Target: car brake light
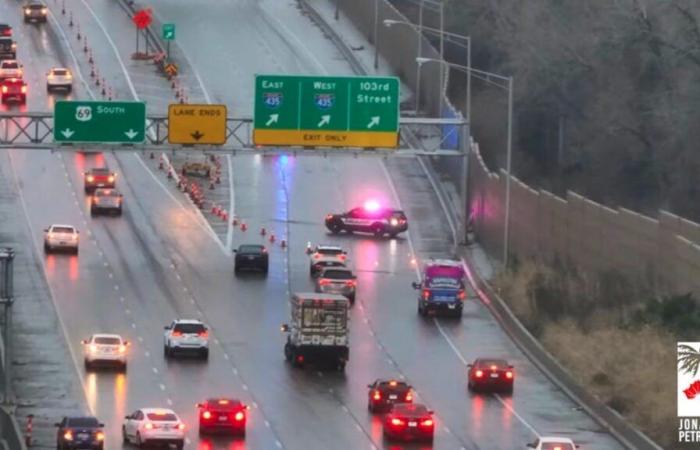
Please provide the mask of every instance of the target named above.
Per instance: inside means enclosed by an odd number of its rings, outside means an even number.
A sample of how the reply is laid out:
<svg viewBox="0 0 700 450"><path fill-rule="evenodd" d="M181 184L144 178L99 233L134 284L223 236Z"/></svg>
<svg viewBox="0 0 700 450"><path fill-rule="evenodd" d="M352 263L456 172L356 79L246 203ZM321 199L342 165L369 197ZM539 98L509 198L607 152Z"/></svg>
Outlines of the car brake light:
<svg viewBox="0 0 700 450"><path fill-rule="evenodd" d="M320 259L320 253L319 255L318 253L314 255L315 259Z"/></svg>
<svg viewBox="0 0 700 450"><path fill-rule="evenodd" d="M220 399L222 400L218 400L218 404L225 405L229 403L229 401L225 399Z"/></svg>
<svg viewBox="0 0 700 450"><path fill-rule="evenodd" d="M319 285L327 285L331 283L331 281L327 279L322 279L320 280L319 281Z"/></svg>
<svg viewBox="0 0 700 450"><path fill-rule="evenodd" d="M381 392L379 390L375 390L373 394L373 399L376 401L381 400Z"/></svg>
<svg viewBox="0 0 700 450"><path fill-rule="evenodd" d="M464 300L466 298L466 294L464 290L460 290L459 292L458 290L458 299L460 300Z"/></svg>
<svg viewBox="0 0 700 450"><path fill-rule="evenodd" d="M481 370L477 370L475 373L475 377L477 378L481 378L483 375L483 371Z"/></svg>
<svg viewBox="0 0 700 450"><path fill-rule="evenodd" d="M8 87L4 85L2 87L2 93L7 93L8 91Z"/></svg>
<svg viewBox="0 0 700 450"><path fill-rule="evenodd" d="M104 441L104 433L102 432L97 432L96 435L96 439L99 441Z"/></svg>
<svg viewBox="0 0 700 450"><path fill-rule="evenodd" d="M182 336L182 332L178 331L173 331L172 334L173 337L177 337Z"/></svg>
<svg viewBox="0 0 700 450"><path fill-rule="evenodd" d="M238 411L234 416L234 420L238 422L243 421L245 417L245 415L242 411Z"/></svg>
<svg viewBox="0 0 700 450"><path fill-rule="evenodd" d="M422 296L424 300L428 300L430 297L430 290L426 289L425 288L422 292Z"/></svg>
<svg viewBox="0 0 700 450"><path fill-rule="evenodd" d="M202 418L207 420L211 418L212 416L211 412L207 410L206 410L202 412Z"/></svg>
<svg viewBox="0 0 700 450"><path fill-rule="evenodd" d="M435 424L434 423L432 419L426 419L421 422L421 426L427 427L431 427Z"/></svg>
<svg viewBox="0 0 700 450"><path fill-rule="evenodd" d="M356 286L356 281L354 280L347 280L346 283L346 285L351 286Z"/></svg>
<svg viewBox="0 0 700 450"><path fill-rule="evenodd" d="M513 372L511 371L507 371L506 374L506 378L511 379L513 378Z"/></svg>
<svg viewBox="0 0 700 450"><path fill-rule="evenodd" d="M404 421L398 418L392 418L391 423L392 425L396 426L400 426L404 424Z"/></svg>
<svg viewBox="0 0 700 450"><path fill-rule="evenodd" d="M26 93L27 91L27 87L28 86L24 85L22 86L21 87L21 93Z"/></svg>
<svg viewBox="0 0 700 450"><path fill-rule="evenodd" d="M153 424L151 423L146 423L144 426L144 428L150 430L154 428Z"/></svg>
<svg viewBox="0 0 700 450"><path fill-rule="evenodd" d="M327 214L326 216L326 220L329 220L333 218L333 215L331 214Z"/></svg>
<svg viewBox="0 0 700 450"><path fill-rule="evenodd" d="M126 345L123 344L119 346L119 353L125 353L126 351Z"/></svg>
<svg viewBox="0 0 700 450"><path fill-rule="evenodd" d="M208 331L204 330L206 331L202 331L198 333L198 336L203 337L208 337Z"/></svg>
<svg viewBox="0 0 700 450"><path fill-rule="evenodd" d="M339 259L344 260L346 260L347 256L348 255L342 254L340 256L339 254Z"/></svg>
<svg viewBox="0 0 700 450"><path fill-rule="evenodd" d="M184 430L185 428L185 424L181 423L177 425L177 428L180 430Z"/></svg>
<svg viewBox="0 0 700 450"><path fill-rule="evenodd" d="M397 385L397 382L395 380L391 380L389 384L393 387Z"/></svg>
<svg viewBox="0 0 700 450"><path fill-rule="evenodd" d="M63 436L65 440L69 441L73 440L72 430L67 430L64 434Z"/></svg>
<svg viewBox="0 0 700 450"><path fill-rule="evenodd" d="M92 175L88 175L90 176L87 176L87 180L88 182L92 182L94 181L94 177Z"/></svg>
<svg viewBox="0 0 700 450"><path fill-rule="evenodd" d="M109 176L108 178L108 182L112 183L112 181L113 183L115 179L114 176Z"/></svg>
<svg viewBox="0 0 700 450"><path fill-rule="evenodd" d="M408 402L412 402L413 398L412 393L409 391L406 395L405 397L405 401Z"/></svg>

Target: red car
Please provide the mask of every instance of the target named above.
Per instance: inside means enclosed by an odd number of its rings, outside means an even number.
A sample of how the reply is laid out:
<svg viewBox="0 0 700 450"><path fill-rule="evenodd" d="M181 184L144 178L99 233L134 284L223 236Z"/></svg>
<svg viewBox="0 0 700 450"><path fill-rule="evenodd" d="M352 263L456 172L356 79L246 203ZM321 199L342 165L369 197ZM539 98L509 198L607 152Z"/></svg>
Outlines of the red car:
<svg viewBox="0 0 700 450"><path fill-rule="evenodd" d="M11 100L16 101L22 104L26 104L27 87L27 83L20 78L9 78L1 80L0 84L0 92L2 105Z"/></svg>
<svg viewBox="0 0 700 450"><path fill-rule="evenodd" d="M434 436L435 424L432 411L422 404L404 403L399 404L395 404L390 411L384 418L383 429L384 437L389 440L415 440L432 442Z"/></svg>
<svg viewBox="0 0 700 450"><path fill-rule="evenodd" d="M405 403L412 403L413 399L411 388L408 384L402 381L382 379L378 379L373 383L368 385L369 390L368 397L368 409L371 413L389 411L394 404Z"/></svg>
<svg viewBox="0 0 700 450"><path fill-rule="evenodd" d="M109 188L113 189L115 187L116 173L112 172L106 168L93 168L84 173L84 189L87 194L98 188Z"/></svg>
<svg viewBox="0 0 700 450"><path fill-rule="evenodd" d="M211 432L228 432L245 437L246 429L247 415L246 411L250 408L238 400L227 398L211 398L202 403L197 404L199 411L199 433L203 434Z"/></svg>
<svg viewBox="0 0 700 450"><path fill-rule="evenodd" d="M473 363L468 365L469 369L468 376L468 387L471 391L484 390L498 390L512 393L513 389L515 374L512 365L509 365L507 361L501 359L481 358L477 358Z"/></svg>

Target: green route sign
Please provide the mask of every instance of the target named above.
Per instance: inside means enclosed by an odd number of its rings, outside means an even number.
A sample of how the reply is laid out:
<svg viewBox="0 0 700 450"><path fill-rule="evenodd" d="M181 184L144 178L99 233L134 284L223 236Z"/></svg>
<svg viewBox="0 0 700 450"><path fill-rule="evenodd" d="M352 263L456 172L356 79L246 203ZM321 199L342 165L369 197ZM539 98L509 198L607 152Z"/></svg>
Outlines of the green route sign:
<svg viewBox="0 0 700 450"><path fill-rule="evenodd" d="M54 108L54 141L61 143L84 142L107 143L142 143L145 138L146 114L145 102L83 101L57 101Z"/></svg>
<svg viewBox="0 0 700 450"><path fill-rule="evenodd" d="M284 145L358 147L380 147L395 148L398 144L399 116L399 80L394 77L336 77L314 76L258 75L255 82L254 128L254 144L259 145Z"/></svg>
<svg viewBox="0 0 700 450"><path fill-rule="evenodd" d="M176 28L174 23L164 23L162 26L162 39L168 41L175 40L175 32Z"/></svg>

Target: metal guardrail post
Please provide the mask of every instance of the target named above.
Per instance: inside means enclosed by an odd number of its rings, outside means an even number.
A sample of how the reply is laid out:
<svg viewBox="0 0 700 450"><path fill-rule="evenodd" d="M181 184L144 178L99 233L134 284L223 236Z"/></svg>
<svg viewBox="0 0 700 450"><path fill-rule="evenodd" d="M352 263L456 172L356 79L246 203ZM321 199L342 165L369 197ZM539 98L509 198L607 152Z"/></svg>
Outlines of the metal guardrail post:
<svg viewBox="0 0 700 450"><path fill-rule="evenodd" d="M3 358L4 380L3 405L9 405L12 403L11 394L11 335L10 331L11 325L11 307L14 301L13 282L13 263L15 254L13 249L8 247L0 249L0 302L3 306L3 345L4 349Z"/></svg>

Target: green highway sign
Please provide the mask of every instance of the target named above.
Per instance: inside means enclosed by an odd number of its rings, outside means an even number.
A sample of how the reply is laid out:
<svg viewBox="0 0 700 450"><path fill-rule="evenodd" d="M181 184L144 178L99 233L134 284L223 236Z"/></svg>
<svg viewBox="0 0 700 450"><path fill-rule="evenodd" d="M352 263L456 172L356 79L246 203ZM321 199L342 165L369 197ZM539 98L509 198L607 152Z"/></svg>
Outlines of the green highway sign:
<svg viewBox="0 0 700 450"><path fill-rule="evenodd" d="M398 145L399 113L399 79L394 77L336 77L314 76L258 75L255 82L254 128L254 144L259 145L288 145L354 147L384 147L393 148Z"/></svg>
<svg viewBox="0 0 700 450"><path fill-rule="evenodd" d="M83 101L57 101L54 108L54 141L61 143L84 142L107 143L142 143L145 138L146 114L145 102Z"/></svg>
<svg viewBox="0 0 700 450"><path fill-rule="evenodd" d="M175 40L175 24L171 23L166 23L162 25L162 39L168 41Z"/></svg>

